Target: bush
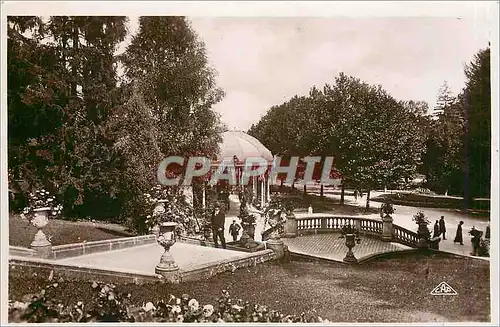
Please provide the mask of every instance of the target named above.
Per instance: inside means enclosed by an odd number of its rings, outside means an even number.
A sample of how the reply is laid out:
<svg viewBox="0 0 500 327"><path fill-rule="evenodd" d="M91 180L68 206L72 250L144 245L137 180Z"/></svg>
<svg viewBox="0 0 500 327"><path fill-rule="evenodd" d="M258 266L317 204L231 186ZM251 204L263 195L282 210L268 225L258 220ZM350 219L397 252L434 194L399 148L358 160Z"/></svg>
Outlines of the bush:
<svg viewBox="0 0 500 327"><path fill-rule="evenodd" d="M92 322L202 322L210 323L223 322L275 322L279 323L296 322L302 323L309 322L329 322L318 317L307 316L303 314L299 315L286 315L262 305L252 305L248 302L231 299L229 293L225 290L215 305L210 304L202 305L195 299L186 294L178 298L172 295L166 300L162 300L155 303L148 302L139 307L130 302L131 294L122 294L117 291L114 285L92 282L93 296L94 303L85 304L81 300L75 305L64 304L58 298L58 283L53 283L42 289L38 294L25 296L29 299L25 302L9 301L8 315L10 323L50 323L71 322L75 323Z"/></svg>

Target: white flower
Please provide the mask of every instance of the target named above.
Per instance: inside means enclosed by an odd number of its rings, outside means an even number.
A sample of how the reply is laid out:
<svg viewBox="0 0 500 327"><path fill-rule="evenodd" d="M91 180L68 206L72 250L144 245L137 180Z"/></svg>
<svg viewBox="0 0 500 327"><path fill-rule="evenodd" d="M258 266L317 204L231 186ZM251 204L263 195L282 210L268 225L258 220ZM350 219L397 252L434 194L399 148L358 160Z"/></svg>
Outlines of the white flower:
<svg viewBox="0 0 500 327"><path fill-rule="evenodd" d="M21 309L23 310L27 308L29 304L24 302L15 301L12 306L13 308L17 309Z"/></svg>
<svg viewBox="0 0 500 327"><path fill-rule="evenodd" d="M212 305L208 304L203 307L203 312L204 316L208 318L209 317L214 313L214 307Z"/></svg>
<svg viewBox="0 0 500 327"><path fill-rule="evenodd" d="M197 311L199 308L199 304L197 300L195 299L191 299L188 303L189 308L193 311Z"/></svg>
<svg viewBox="0 0 500 327"><path fill-rule="evenodd" d="M181 313L181 311L182 311L180 306L178 305L173 305L171 311L174 313Z"/></svg>
<svg viewBox="0 0 500 327"><path fill-rule="evenodd" d="M150 312L148 311L154 310L156 309L152 302L147 302L149 303L146 303L144 307L143 306L143 310L146 312Z"/></svg>
<svg viewBox="0 0 500 327"><path fill-rule="evenodd" d="M236 304L231 306L233 307L232 308L239 311L245 308L241 306L240 306Z"/></svg>

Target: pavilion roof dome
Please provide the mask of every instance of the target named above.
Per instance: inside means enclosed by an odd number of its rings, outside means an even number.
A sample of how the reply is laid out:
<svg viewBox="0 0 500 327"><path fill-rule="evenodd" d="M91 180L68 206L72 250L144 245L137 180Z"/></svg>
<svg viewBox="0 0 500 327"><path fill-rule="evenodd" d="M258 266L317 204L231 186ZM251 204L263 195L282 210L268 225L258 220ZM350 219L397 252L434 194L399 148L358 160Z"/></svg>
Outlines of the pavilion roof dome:
<svg viewBox="0 0 500 327"><path fill-rule="evenodd" d="M261 157L268 161L268 162L273 160L273 155L260 141L244 132L240 131L225 131L222 136L223 140L220 149L219 160L223 160L225 158L231 158L235 156L241 161L242 161L250 157Z"/></svg>

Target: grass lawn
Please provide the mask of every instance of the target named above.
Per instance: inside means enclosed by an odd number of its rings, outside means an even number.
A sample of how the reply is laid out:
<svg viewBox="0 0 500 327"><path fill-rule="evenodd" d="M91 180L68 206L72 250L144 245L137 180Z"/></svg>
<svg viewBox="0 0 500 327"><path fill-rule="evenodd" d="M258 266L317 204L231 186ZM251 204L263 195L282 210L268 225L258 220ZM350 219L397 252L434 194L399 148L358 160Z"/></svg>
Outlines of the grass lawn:
<svg viewBox="0 0 500 327"><path fill-rule="evenodd" d="M43 230L44 232L51 241L52 245L56 245L76 243L87 241L95 241L133 236L126 229L119 225L98 223L94 224L91 222L74 222L54 219L50 219L49 223ZM9 220L9 244L13 246L28 247L38 229L31 225L27 219L23 219L18 215L10 215Z"/></svg>
<svg viewBox="0 0 500 327"><path fill-rule="evenodd" d="M266 305L285 314L297 314L304 312L320 316L334 322L397 322L490 321L489 262L443 254L398 254L368 262L357 267L331 263L300 260L282 264L268 263L219 275L207 280L186 283L177 285L157 284L136 285L132 284L117 284L117 290L132 295L131 300L141 306L144 302L168 299L169 294L180 296L185 293L198 299L201 304L215 304L223 289L228 290L232 297ZM9 283L9 299L21 300L24 294L36 292L41 285L48 285L47 276L33 276L16 267L10 270ZM59 283L61 300L70 304L82 301L87 305L96 305L92 295L91 283L66 280ZM458 292L458 296L434 296L429 293L444 280Z"/></svg>

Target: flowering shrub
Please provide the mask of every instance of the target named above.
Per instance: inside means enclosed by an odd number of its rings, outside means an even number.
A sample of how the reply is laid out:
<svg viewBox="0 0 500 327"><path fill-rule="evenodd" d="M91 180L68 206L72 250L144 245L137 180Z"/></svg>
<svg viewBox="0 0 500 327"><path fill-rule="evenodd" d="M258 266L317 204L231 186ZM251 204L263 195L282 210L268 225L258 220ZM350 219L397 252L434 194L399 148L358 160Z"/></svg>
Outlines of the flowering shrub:
<svg viewBox="0 0 500 327"><path fill-rule="evenodd" d="M265 216L265 226L269 223L270 227L282 226L286 220L287 216L292 214L295 208L294 202L290 199L281 194L277 194L271 196L269 203L265 206L263 211Z"/></svg>
<svg viewBox="0 0 500 327"><path fill-rule="evenodd" d="M93 282L92 286L94 303L86 304L80 301L73 305L66 304L57 300L57 293L58 283L50 284L25 302L9 301L8 313L10 323L17 323L27 322L36 323L48 323L72 322L76 323L91 322L201 322L209 323L232 322L273 322L284 323L329 322L318 317L302 314L298 316L292 315L286 315L262 305L253 305L240 299L236 300L232 299L227 291L223 291L221 296L214 305L210 304L201 305L197 300L185 294L179 298L172 295L166 300L144 303L139 306L133 304L130 299L132 294L122 294L117 291L114 285Z"/></svg>
<svg viewBox="0 0 500 327"><path fill-rule="evenodd" d="M426 240L430 238L431 234L430 230L429 230L428 226L430 222L422 211L418 211L417 214L414 215L412 220L419 226L417 232L419 239L424 239Z"/></svg>
<svg viewBox="0 0 500 327"><path fill-rule="evenodd" d="M49 192L44 189L42 189L29 194L28 199L29 206L24 208L21 217L25 217L27 215L31 215L37 209L45 208L49 208L52 216L57 216L61 214L63 208L61 204L57 204L55 196L52 196Z"/></svg>
<svg viewBox="0 0 500 327"><path fill-rule="evenodd" d="M394 213L396 209L394 207L391 203L383 203L381 206L381 210L383 214L388 215L390 215Z"/></svg>
<svg viewBox="0 0 500 327"><path fill-rule="evenodd" d="M421 211L418 211L417 214L414 215L412 220L415 221L416 224L421 225L426 225L430 224L430 221L426 218L425 214Z"/></svg>
<svg viewBox="0 0 500 327"><path fill-rule="evenodd" d="M147 215L145 223L148 228L151 228L164 222L177 222L185 232L192 234L195 232L196 224L194 217L192 206L188 203L183 195L175 192L169 192L169 190L160 185L152 188L150 193L144 194L145 201L149 206L149 210L150 214Z"/></svg>

